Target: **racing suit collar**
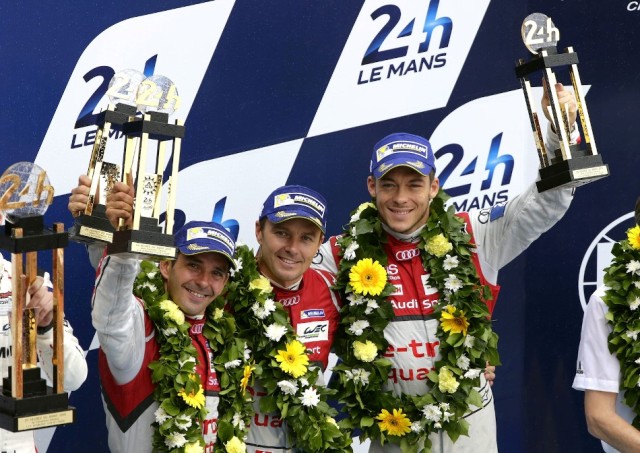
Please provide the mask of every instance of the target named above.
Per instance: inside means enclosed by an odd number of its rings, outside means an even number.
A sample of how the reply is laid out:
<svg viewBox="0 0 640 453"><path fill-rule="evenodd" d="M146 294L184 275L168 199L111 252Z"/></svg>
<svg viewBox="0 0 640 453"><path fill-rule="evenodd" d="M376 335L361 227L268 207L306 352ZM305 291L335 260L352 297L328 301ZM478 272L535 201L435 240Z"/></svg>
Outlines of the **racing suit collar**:
<svg viewBox="0 0 640 453"><path fill-rule="evenodd" d="M381 222L382 228L390 235L396 239L403 242L409 242L413 243L419 241L419 235L426 226L426 224L422 226L416 230L408 234L396 232L386 225L385 223Z"/></svg>

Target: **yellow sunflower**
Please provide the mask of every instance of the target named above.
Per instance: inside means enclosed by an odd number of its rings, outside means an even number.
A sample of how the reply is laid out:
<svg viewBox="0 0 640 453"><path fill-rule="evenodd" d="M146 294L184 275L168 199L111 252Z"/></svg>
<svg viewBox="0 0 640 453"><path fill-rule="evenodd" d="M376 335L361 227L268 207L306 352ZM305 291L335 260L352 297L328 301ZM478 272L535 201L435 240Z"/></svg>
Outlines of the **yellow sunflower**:
<svg viewBox="0 0 640 453"><path fill-rule="evenodd" d="M203 407L205 403L205 398L204 391L202 385L199 385L198 390L195 392L186 393L184 388L178 392L178 395L190 406L196 409L199 409Z"/></svg>
<svg viewBox="0 0 640 453"><path fill-rule="evenodd" d="M365 258L358 261L351 269L349 275L350 283L353 289L356 294L369 295L375 296L380 295L387 283L387 274L385 269L378 261L374 261L370 258Z"/></svg>
<svg viewBox="0 0 640 453"><path fill-rule="evenodd" d="M306 348L302 343L297 340L293 340L292 342L286 345L286 350L278 350L276 357L276 361L280 362L280 367L284 372L289 374L296 378L300 377L306 373L309 360L306 352Z"/></svg>
<svg viewBox="0 0 640 453"><path fill-rule="evenodd" d="M456 309L453 305L448 305L442 313L440 319L443 331L447 332L456 333L461 333L466 336L469 324L463 310L459 310L459 314L456 314Z"/></svg>
<svg viewBox="0 0 640 453"><path fill-rule="evenodd" d="M402 411L402 409L393 409L393 413L388 412L386 409L382 409L381 413L375 418L380 421L378 423L381 432L386 431L391 436L403 436L411 431L411 422Z"/></svg>
<svg viewBox="0 0 640 453"><path fill-rule="evenodd" d="M633 249L640 250L640 226L636 225L635 227L631 228L627 231L627 238L630 245Z"/></svg>
<svg viewBox="0 0 640 453"><path fill-rule="evenodd" d="M243 377L241 380L241 389L243 393L244 394L253 370L256 368L250 365L246 365L244 368Z"/></svg>

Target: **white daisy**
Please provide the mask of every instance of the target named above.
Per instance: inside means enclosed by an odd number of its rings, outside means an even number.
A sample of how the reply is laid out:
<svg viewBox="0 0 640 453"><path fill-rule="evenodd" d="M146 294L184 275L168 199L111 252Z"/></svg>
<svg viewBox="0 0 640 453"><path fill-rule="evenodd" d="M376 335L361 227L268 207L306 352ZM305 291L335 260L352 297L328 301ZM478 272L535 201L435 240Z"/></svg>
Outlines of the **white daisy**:
<svg viewBox="0 0 640 453"><path fill-rule="evenodd" d="M231 369L236 368L242 364L240 363L242 363L240 359L235 359L224 364L226 370L227 369Z"/></svg>
<svg viewBox="0 0 640 453"><path fill-rule="evenodd" d="M272 341L278 342L281 338L286 332L286 327L277 323L273 323L266 327L265 332L266 336Z"/></svg>
<svg viewBox="0 0 640 453"><path fill-rule="evenodd" d="M310 388L305 389L302 395L301 400L302 405L306 407L315 407L320 402L320 398L317 392L313 387L308 387Z"/></svg>
<svg viewBox="0 0 640 453"><path fill-rule="evenodd" d="M241 414L236 412L233 417L232 420L232 425L236 428L241 428L245 425L243 420Z"/></svg>
<svg viewBox="0 0 640 453"><path fill-rule="evenodd" d="M416 421L411 424L411 431L415 433L418 433L422 431L422 427L420 423Z"/></svg>
<svg viewBox="0 0 640 453"><path fill-rule="evenodd" d="M353 294L351 294L347 296L347 300L353 305L356 306L365 303L365 299L360 296L357 295L352 293Z"/></svg>
<svg viewBox="0 0 640 453"><path fill-rule="evenodd" d="M441 411L439 407L433 404L428 404L423 407L422 412L425 418L430 421L436 422L440 421L441 417Z"/></svg>
<svg viewBox="0 0 640 453"><path fill-rule="evenodd" d="M464 377L469 379L473 379L478 378L482 371L481 369L469 369L464 375Z"/></svg>
<svg viewBox="0 0 640 453"><path fill-rule="evenodd" d="M354 381L354 383L360 383L363 385L368 385L369 382L370 372L367 371L361 368L354 368L353 370L349 370L345 371L345 375L350 379Z"/></svg>
<svg viewBox="0 0 640 453"><path fill-rule="evenodd" d="M626 264L626 268L627 272L633 275L640 275L640 262L636 260L631 260L630 262Z"/></svg>
<svg viewBox="0 0 640 453"><path fill-rule="evenodd" d="M287 380L282 380L277 383L278 386L283 393L289 395L294 395L296 394L298 390L298 386L295 382Z"/></svg>
<svg viewBox="0 0 640 453"><path fill-rule="evenodd" d="M636 297L632 303L630 304L630 308L633 312L634 311L640 306L640 298Z"/></svg>
<svg viewBox="0 0 640 453"><path fill-rule="evenodd" d="M359 244L355 241L354 241L345 249L344 253L343 258L347 260L351 260L355 259L356 256L355 251L359 248Z"/></svg>
<svg viewBox="0 0 640 453"><path fill-rule="evenodd" d="M368 321L364 320L359 320L352 323L348 330L355 335L358 336L362 335L364 329L368 328L370 324L369 323Z"/></svg>
<svg viewBox="0 0 640 453"><path fill-rule="evenodd" d="M453 274L449 274L449 275L445 280L445 288L449 290L454 293L461 288L462 288L462 282L457 276Z"/></svg>
<svg viewBox="0 0 640 453"><path fill-rule="evenodd" d="M470 359L465 355L461 355L458 359L456 363L458 367L462 369L463 370L468 370L470 362Z"/></svg>
<svg viewBox="0 0 640 453"><path fill-rule="evenodd" d="M467 335L464 340L464 347L468 348L472 348L474 345L475 337L471 335Z"/></svg>
<svg viewBox="0 0 640 453"><path fill-rule="evenodd" d="M163 423L170 418L168 414L166 413L162 407L158 407L158 409L154 412L155 420L158 424L162 424Z"/></svg>
<svg viewBox="0 0 640 453"><path fill-rule="evenodd" d="M629 338L632 338L634 341L638 339L637 338L639 331L637 330L631 330L626 332L626 336Z"/></svg>
<svg viewBox="0 0 640 453"><path fill-rule="evenodd" d="M168 327L170 328L162 329L162 332L165 337L169 337L177 334L178 330L176 327Z"/></svg>
<svg viewBox="0 0 640 453"><path fill-rule="evenodd" d="M186 441L185 434L174 432L167 435L164 441L165 445L170 448L168 449L180 448L185 445Z"/></svg>
<svg viewBox="0 0 640 453"><path fill-rule="evenodd" d="M443 269L447 271L448 271L455 268L459 265L458 257L457 256L453 256L453 257L447 254L443 263Z"/></svg>
<svg viewBox="0 0 640 453"><path fill-rule="evenodd" d="M192 425L192 421L191 417L190 417L185 414L181 414L174 418L174 425L181 430L186 430Z"/></svg>
<svg viewBox="0 0 640 453"><path fill-rule="evenodd" d="M373 312L375 309L379 308L379 307L378 303L374 300L370 299L367 299L367 307L365 310L365 314L369 314Z"/></svg>

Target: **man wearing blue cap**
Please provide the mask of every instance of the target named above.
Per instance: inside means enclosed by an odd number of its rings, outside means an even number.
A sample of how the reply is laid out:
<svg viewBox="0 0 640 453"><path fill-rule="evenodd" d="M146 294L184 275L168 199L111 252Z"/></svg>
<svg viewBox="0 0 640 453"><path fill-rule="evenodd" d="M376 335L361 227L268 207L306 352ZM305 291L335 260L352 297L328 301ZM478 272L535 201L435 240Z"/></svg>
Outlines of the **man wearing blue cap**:
<svg viewBox="0 0 640 453"><path fill-rule="evenodd" d="M322 243L326 229L326 201L322 195L306 187L293 185L277 188L265 200L260 216L255 226L256 236L259 246L256 258L260 273L269 279L274 289L275 300L281 303L289 314L291 323L299 341L306 345L310 362L314 363L324 371L327 366L332 343L339 320L339 296L331 288L335 277L329 272L311 269L312 261ZM252 421L247 441L247 451L255 453L263 452L280 453L295 451L295 440L288 439L286 427L277 414L264 414L259 411L260 396L265 394L264 388L257 382L253 389L256 413Z"/></svg>
<svg viewBox="0 0 640 453"><path fill-rule="evenodd" d="M233 266L234 240L221 225L211 222L187 222L175 235L175 243L179 252L175 261L161 261L157 267L143 261L143 273L139 275L140 267L138 260L115 255L103 257L98 271L93 301L92 320L100 341L99 366L109 439L109 447L112 452L148 452L166 449L182 448L203 451L201 443L188 440L185 432L193 426L200 426L206 451L213 451L217 429L219 380L213 365L213 354L203 329L208 319L207 308L222 291L229 278L229 269ZM119 182L107 199L107 215L115 226L119 218L130 221L134 194L127 185ZM191 376L199 376L201 392L185 392L188 383L171 381L173 375L167 369L161 382L151 376L168 363L176 362L179 369L192 365ZM207 412L205 420L196 420L198 411L186 409L186 415L175 413L176 400L167 400L165 390L157 391L161 384L164 390L183 386L184 395L176 396L195 408L204 407ZM195 350L190 357L188 350L171 351L171 343L180 339L187 334ZM145 294L144 300L134 296L134 280L137 293ZM188 324L188 331L183 331L185 320ZM174 420L172 425L167 425L167 420Z"/></svg>
<svg viewBox="0 0 640 453"><path fill-rule="evenodd" d="M351 317L352 323L346 338L333 344L344 363L339 371L341 400L345 402L355 428L361 428L372 441L370 452L395 452L410 446L430 444L432 452L497 452L497 442L493 395L483 373L486 348L495 350L496 338L486 320L494 306L499 288L496 284L498 270L518 255L562 217L572 199L572 189L560 188L538 193L535 184L508 203L485 210L453 215L445 210L431 145L424 137L406 133L395 133L385 137L374 146L367 186L374 203L363 203L355 212L343 235L333 238L321 247L321 267L337 274L338 285L347 293L343 317ZM557 85L560 104L568 105L571 125L575 120L577 107L572 93ZM549 129L547 144L558 145L558 137ZM387 301L391 303L392 313L383 313ZM376 372L388 377L377 379ZM417 398L428 393L432 398Z"/></svg>

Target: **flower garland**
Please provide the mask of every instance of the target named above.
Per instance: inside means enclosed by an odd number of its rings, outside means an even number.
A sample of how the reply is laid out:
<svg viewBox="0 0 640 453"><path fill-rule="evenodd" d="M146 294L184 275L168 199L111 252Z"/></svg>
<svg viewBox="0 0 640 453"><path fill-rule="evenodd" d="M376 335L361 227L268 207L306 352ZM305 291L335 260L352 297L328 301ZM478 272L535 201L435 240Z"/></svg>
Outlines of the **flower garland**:
<svg viewBox="0 0 640 453"><path fill-rule="evenodd" d="M163 280L156 263L141 261L141 271L134 282L134 294L144 301L146 310L155 327L155 338L159 345L160 358L149 365L152 372L152 380L155 385L154 398L160 405L155 413L153 451L163 451L193 453L204 452L204 442L201 423L206 418L205 396L200 377L196 371L197 352L189 336L190 325L179 306L168 298ZM238 336L233 316L224 310L224 299L219 297L208 306L203 333L214 354L214 366L221 384L218 409L216 452L243 453L247 450L243 441L247 433L250 419L253 414L252 399L245 391L253 368L247 343Z"/></svg>
<svg viewBox="0 0 640 453"><path fill-rule="evenodd" d="M395 315L387 298L397 289L388 281L386 273L387 258L383 247L387 239L374 203L364 203L357 208L338 243L342 253L336 285L346 297L341 313L341 329L333 345L342 363L336 366L338 395L350 417L340 422L343 427L362 430L362 437L387 442L399 443L403 452L430 451L429 434L444 429L453 441L468 433L468 423L463 417L471 406L482 407L482 397L475 388L480 384L480 375L488 362L498 365L497 336L492 330L486 301L492 297L488 287L481 285L472 258L474 250L462 219L455 215L453 208L445 209L447 195L441 190L431 204L427 224L420 234L418 244L424 267L430 271L430 282L439 292L441 303L436 305L435 314L440 320L437 336L440 341L439 359L427 377L430 386L425 382L424 394L414 396L405 394L397 395L386 388L392 363L383 356L389 345L382 332Z"/></svg>
<svg viewBox="0 0 640 453"><path fill-rule="evenodd" d="M317 384L319 368L308 366L309 360L304 345L296 339L288 314L280 303L273 301L273 289L268 279L260 275L253 251L243 244L236 248L236 269L232 274L225 297L235 316L240 337L246 338L255 355L255 377L266 390L267 395L260 398L260 412L265 413L278 412L282 420L286 421L293 437L296 450L312 453L317 452L347 452L352 438L344 431L340 430L334 419L337 412L326 403L327 397L336 392Z"/></svg>
<svg viewBox="0 0 640 453"><path fill-rule="evenodd" d="M638 370L640 366L640 352L637 339L640 332L640 269L640 226L636 226L627 230L627 239L616 243L612 248L613 259L610 265L605 269L604 282L607 288L603 300L608 307L607 319L612 327L612 331L608 336L609 349L611 353L615 354L620 364L621 372L621 380L620 387L624 392L624 401L636 414L633 424L636 428L640 427L640 386Z"/></svg>

